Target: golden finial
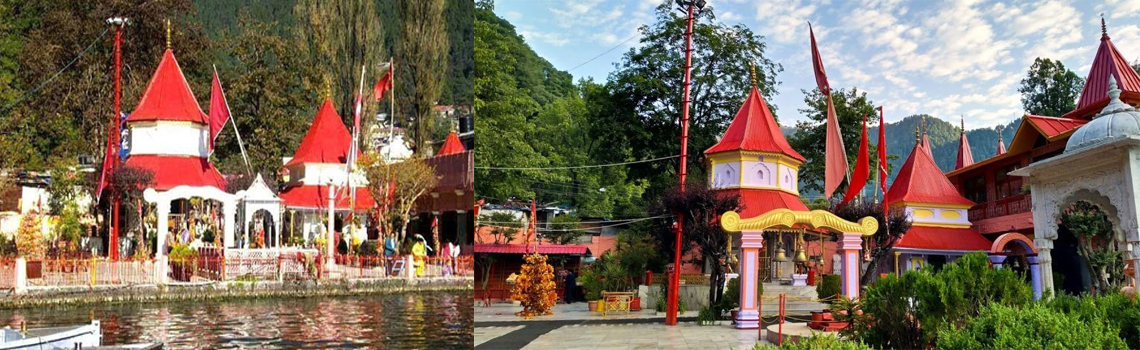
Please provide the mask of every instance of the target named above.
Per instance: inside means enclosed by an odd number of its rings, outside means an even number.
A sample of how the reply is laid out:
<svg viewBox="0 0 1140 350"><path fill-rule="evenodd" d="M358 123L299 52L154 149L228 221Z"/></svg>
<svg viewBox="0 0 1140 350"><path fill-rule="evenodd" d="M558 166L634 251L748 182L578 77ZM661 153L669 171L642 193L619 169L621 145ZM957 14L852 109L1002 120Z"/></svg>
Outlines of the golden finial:
<svg viewBox="0 0 1140 350"><path fill-rule="evenodd" d="M331 100L332 98L332 94L331 79L328 75L324 77L323 85L323 89L324 97L327 99Z"/></svg>
<svg viewBox="0 0 1140 350"><path fill-rule="evenodd" d="M169 19L166 19L165 23L166 33L166 47L168 50L171 49L171 23Z"/></svg>
<svg viewBox="0 0 1140 350"><path fill-rule="evenodd" d="M960 115L961 125L961 131L963 134L965 130L964 127L964 115Z"/></svg>
<svg viewBox="0 0 1140 350"><path fill-rule="evenodd" d="M1100 14L1102 34L1102 37L1107 37L1107 33L1105 21L1103 12L1100 13Z"/></svg>
<svg viewBox="0 0 1140 350"><path fill-rule="evenodd" d="M757 86L757 82L755 65L750 62L749 65L750 66L751 80L752 87L755 89Z"/></svg>
<svg viewBox="0 0 1140 350"><path fill-rule="evenodd" d="M920 127L916 125L915 132L915 137L916 143L918 143L920 139L920 135L919 131Z"/></svg>

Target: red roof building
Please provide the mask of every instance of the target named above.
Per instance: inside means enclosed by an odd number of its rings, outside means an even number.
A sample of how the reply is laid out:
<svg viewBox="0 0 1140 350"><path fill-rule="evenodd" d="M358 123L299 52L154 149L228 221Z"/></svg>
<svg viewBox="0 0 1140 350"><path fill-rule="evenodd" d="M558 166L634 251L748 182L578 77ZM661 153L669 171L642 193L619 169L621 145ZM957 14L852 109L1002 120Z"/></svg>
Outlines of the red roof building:
<svg viewBox="0 0 1140 350"><path fill-rule="evenodd" d="M466 150L458 136L456 132L452 130L448 135L445 141L440 148L436 155L439 156L458 154L466 151Z"/></svg>
<svg viewBox="0 0 1140 350"><path fill-rule="evenodd" d="M182 72L172 51L168 48L164 53L154 74L149 81L137 107L126 120L127 127L131 129L129 158L125 161L125 165L145 169L154 173L154 190L165 191L178 186L213 187L224 191L226 182L220 173L208 160L209 151L207 142L209 133L206 116L202 111Z"/></svg>
<svg viewBox="0 0 1140 350"><path fill-rule="evenodd" d="M1132 68L1124 57L1117 49L1108 36L1102 18L1102 34L1099 46L1085 81L1085 85L1080 96L1076 109L1063 116L1067 118L1080 119L1090 119L1097 112L1109 103L1108 93L1109 77L1114 77L1118 87L1122 91L1121 98L1124 102L1140 99L1140 78Z"/></svg>
<svg viewBox="0 0 1140 350"><path fill-rule="evenodd" d="M921 146L916 144L895 178L888 191L888 197L892 203L908 203L948 205L969 207L975 203L961 195L953 185L942 173L929 153Z"/></svg>
<svg viewBox="0 0 1140 350"><path fill-rule="evenodd" d="M804 211L808 210L799 198L798 183L798 169L805 158L790 146L779 128L769 108L757 89L753 88L718 143L706 150L705 155L711 164L709 178L710 187L726 194L740 195L743 208L739 212L742 218L754 217L773 209L782 208Z"/></svg>
<svg viewBox="0 0 1140 350"><path fill-rule="evenodd" d="M292 158L284 166L290 175L290 181L279 195L286 207L304 210L326 210L329 205L329 184L337 186L334 190L336 210L341 211L348 210L351 205L351 195L344 189L350 177L355 188L355 205L352 209L362 211L375 207L375 202L362 177L356 175L348 176L346 166L352 138L335 109L331 100L326 98Z"/></svg>

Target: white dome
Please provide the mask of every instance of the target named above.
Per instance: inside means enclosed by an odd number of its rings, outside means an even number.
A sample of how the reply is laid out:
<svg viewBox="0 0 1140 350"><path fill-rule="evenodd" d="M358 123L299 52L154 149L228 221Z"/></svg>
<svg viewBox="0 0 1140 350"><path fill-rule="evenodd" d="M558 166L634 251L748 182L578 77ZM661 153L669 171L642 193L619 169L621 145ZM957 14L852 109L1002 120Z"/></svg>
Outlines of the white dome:
<svg viewBox="0 0 1140 350"><path fill-rule="evenodd" d="M1133 107L1123 102L1119 98L1121 91L1117 87L1115 79L1111 76L1109 81L1110 87L1108 93L1110 100L1109 104L1088 123L1076 130L1067 142L1064 152L1068 152L1110 141L1118 138L1130 136L1140 136L1140 111Z"/></svg>

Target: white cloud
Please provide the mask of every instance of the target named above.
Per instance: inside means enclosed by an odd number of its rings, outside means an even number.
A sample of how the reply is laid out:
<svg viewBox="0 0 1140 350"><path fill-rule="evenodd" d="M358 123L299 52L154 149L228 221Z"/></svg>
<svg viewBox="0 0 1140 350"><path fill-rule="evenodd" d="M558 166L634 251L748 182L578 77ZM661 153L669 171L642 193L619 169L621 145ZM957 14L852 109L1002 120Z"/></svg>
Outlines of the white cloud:
<svg viewBox="0 0 1140 350"><path fill-rule="evenodd" d="M516 21L522 18L522 14L516 11L509 11L504 14L504 15L507 19L512 21Z"/></svg>

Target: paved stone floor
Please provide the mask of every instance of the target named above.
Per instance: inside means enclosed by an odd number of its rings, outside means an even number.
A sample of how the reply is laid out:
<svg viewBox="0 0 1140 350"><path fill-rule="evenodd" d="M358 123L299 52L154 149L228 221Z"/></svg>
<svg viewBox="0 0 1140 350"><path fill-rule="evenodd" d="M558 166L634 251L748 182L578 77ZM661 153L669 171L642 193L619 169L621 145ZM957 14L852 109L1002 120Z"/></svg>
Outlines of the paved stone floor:
<svg viewBox="0 0 1140 350"><path fill-rule="evenodd" d="M609 313L603 317L599 312L589 312L588 303L557 304L552 308L553 315L536 317L526 321L515 315L515 312L521 311L523 307L509 303L496 303L485 307L480 304L475 305L475 323L487 322L539 321L578 320L605 320L628 319L642 319L663 318L665 315L658 315L654 310L646 309L639 311ZM699 311L687 311L679 317L696 317Z"/></svg>
<svg viewBox="0 0 1140 350"><path fill-rule="evenodd" d="M751 349L757 342L757 330L737 330L726 322L701 327L692 322L681 322L675 327L667 327L658 320L631 320L624 323L620 320L613 320L606 324L564 321L534 322L512 326L475 326L475 343L477 349L559 349L582 350L633 349Z"/></svg>
<svg viewBox="0 0 1140 350"><path fill-rule="evenodd" d="M575 325L558 328L537 338L523 349L607 350L612 349L752 349L757 342L757 334L755 330L744 331L735 329L728 325L699 326L694 323L685 322L675 327L668 327L662 324L588 325Z"/></svg>

